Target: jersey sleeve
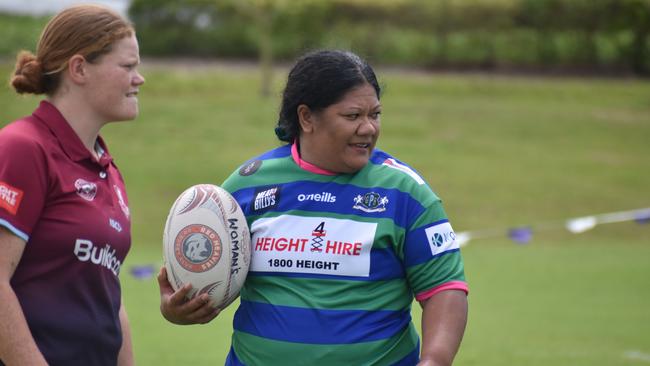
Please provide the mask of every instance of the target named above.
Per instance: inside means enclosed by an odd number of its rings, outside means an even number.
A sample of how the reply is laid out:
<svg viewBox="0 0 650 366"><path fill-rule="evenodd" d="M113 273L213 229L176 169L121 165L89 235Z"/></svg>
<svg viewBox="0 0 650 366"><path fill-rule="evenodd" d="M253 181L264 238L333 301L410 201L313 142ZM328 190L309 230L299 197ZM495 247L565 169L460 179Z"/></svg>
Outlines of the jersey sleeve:
<svg viewBox="0 0 650 366"><path fill-rule="evenodd" d="M463 262L454 231L443 208L440 198L434 197L429 204L425 205L424 211L407 230L405 236L403 250L405 267L408 280L417 300L422 301L441 291L453 289L468 292L468 287L465 279Z"/></svg>
<svg viewBox="0 0 650 366"><path fill-rule="evenodd" d="M47 190L46 159L44 152L40 145L33 140L20 135L8 133L0 133L0 225L27 242L32 231L38 220L44 207Z"/></svg>

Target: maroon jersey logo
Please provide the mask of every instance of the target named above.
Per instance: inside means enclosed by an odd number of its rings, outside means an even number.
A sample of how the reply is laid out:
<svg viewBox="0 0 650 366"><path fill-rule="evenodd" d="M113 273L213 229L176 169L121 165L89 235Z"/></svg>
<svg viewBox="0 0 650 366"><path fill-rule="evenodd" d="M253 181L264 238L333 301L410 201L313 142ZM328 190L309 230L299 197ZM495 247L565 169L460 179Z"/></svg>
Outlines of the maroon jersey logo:
<svg viewBox="0 0 650 366"><path fill-rule="evenodd" d="M118 202L120 207L127 219L130 217L130 211L128 205L127 205L121 190L120 189L117 185L113 186L115 192L118 199Z"/></svg>
<svg viewBox="0 0 650 366"><path fill-rule="evenodd" d="M76 193L85 200L89 201L93 201L96 195L97 191L97 186L95 183L89 182L83 179L79 178L75 182Z"/></svg>

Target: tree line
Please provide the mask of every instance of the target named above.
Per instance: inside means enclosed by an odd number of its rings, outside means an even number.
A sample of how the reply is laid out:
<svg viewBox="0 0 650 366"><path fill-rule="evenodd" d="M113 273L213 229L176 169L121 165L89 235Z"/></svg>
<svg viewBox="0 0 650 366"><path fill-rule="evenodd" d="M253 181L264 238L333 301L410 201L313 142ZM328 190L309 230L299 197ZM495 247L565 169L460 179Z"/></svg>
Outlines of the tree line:
<svg viewBox="0 0 650 366"><path fill-rule="evenodd" d="M650 73L649 47L650 21L650 0L292 0L133 0L128 14L136 25L141 43L141 51L144 55L231 58L260 58L263 65L269 65L275 60L290 60L307 50L327 47L352 49L375 63L437 68L567 70L594 72L620 72L646 75Z"/></svg>

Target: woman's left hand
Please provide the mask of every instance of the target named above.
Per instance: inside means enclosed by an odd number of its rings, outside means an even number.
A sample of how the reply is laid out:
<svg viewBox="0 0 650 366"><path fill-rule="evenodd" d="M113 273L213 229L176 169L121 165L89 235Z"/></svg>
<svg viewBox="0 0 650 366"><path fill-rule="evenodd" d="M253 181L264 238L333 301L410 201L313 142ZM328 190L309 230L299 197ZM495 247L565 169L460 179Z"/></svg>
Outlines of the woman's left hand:
<svg viewBox="0 0 650 366"><path fill-rule="evenodd" d="M175 292L168 280L166 269L163 265L157 277L160 290L161 303L160 308L162 314L166 319L172 323L181 325L194 324L204 324L209 322L213 319L220 313L221 309L215 308L207 294L202 294L191 299L187 299L187 294L191 291L192 287L189 282Z"/></svg>

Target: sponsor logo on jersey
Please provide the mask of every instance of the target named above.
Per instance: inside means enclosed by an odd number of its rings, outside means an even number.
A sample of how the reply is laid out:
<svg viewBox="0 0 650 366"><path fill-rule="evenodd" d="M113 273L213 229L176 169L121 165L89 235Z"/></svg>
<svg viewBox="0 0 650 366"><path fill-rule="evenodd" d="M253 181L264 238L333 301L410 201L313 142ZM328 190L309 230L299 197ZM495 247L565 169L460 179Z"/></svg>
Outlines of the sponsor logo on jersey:
<svg viewBox="0 0 650 366"><path fill-rule="evenodd" d="M75 185L76 192L79 196L85 200L89 201L93 201L97 193L97 186L95 183L89 182L81 178L80 178L75 181L74 185Z"/></svg>
<svg viewBox="0 0 650 366"><path fill-rule="evenodd" d="M0 181L0 207L3 208L13 215L15 215L19 207L23 197L23 191L12 186L4 182Z"/></svg>
<svg viewBox="0 0 650 366"><path fill-rule="evenodd" d="M420 185L425 184L425 181L414 171L409 167L394 160L396 159L388 158L381 164L400 171L407 174L412 178Z"/></svg>
<svg viewBox="0 0 650 366"><path fill-rule="evenodd" d="M174 246L174 255L179 264L185 269L191 272L203 272L208 270L215 266L220 260L222 252L222 244L221 239L215 231L205 225L197 224L191 224L180 230L175 239Z"/></svg>
<svg viewBox="0 0 650 366"><path fill-rule="evenodd" d="M443 222L425 229L425 233L427 236L432 255L442 253L448 250L458 248L458 244L456 244L456 235L449 222Z"/></svg>
<svg viewBox="0 0 650 366"><path fill-rule="evenodd" d="M116 250L111 248L112 247L108 244L102 247L95 246L92 241L84 239L77 239L75 243L74 253L79 261L84 262L90 261L92 263L107 268L116 276L118 277L122 262L116 257Z"/></svg>
<svg viewBox="0 0 650 366"><path fill-rule="evenodd" d="M252 211L256 213L267 211L278 206L280 197L280 187L277 186L275 187L260 189L256 190L253 198L253 202L251 203Z"/></svg>
<svg viewBox="0 0 650 366"><path fill-rule="evenodd" d="M120 223L116 220L111 218L109 218L109 225L118 232L120 232L122 231L122 227Z"/></svg>
<svg viewBox="0 0 650 366"><path fill-rule="evenodd" d="M253 252L251 266L251 271L307 273L349 276L368 277L370 268L370 252L374 240L377 224L344 219L305 217L285 215L279 217L258 219L254 222L251 229Z"/></svg>
<svg viewBox="0 0 650 366"><path fill-rule="evenodd" d="M120 189L117 185L113 185L114 190L118 199L118 203L120 207L127 219L130 217L130 211L128 206L127 205L121 190Z"/></svg>
<svg viewBox="0 0 650 366"><path fill-rule="evenodd" d="M302 202L307 201L311 201L327 203L335 203L336 201L336 196L328 192L321 192L323 193L309 194L299 194L297 197L298 201Z"/></svg>
<svg viewBox="0 0 650 366"><path fill-rule="evenodd" d="M363 195L357 195L354 199L354 204L353 208L369 213L382 212L386 210L386 206L389 202L388 198L379 194L374 192L370 192Z"/></svg>
<svg viewBox="0 0 650 366"><path fill-rule="evenodd" d="M238 173L242 176L248 176L254 174L260 168L262 164L262 160L255 160L248 162L241 167Z"/></svg>

